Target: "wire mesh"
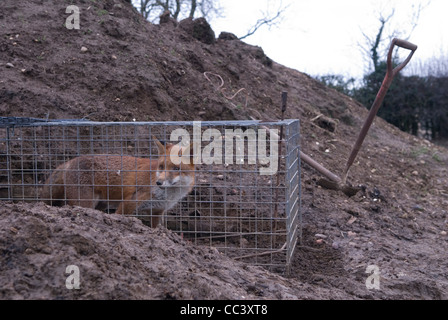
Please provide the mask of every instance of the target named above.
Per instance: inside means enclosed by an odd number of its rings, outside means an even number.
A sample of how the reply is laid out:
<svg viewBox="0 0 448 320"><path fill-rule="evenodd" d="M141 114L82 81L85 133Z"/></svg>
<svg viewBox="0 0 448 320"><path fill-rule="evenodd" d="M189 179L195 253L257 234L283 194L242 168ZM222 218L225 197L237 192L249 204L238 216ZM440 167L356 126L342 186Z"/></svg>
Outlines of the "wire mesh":
<svg viewBox="0 0 448 320"><path fill-rule="evenodd" d="M197 245L213 246L229 256L249 264L260 265L276 271L288 273L297 241L301 233L299 120L289 120L274 122L245 121L179 122L97 122L71 120L57 121L47 121L29 118L0 118L0 200L33 202L44 201L52 205L74 205L94 208L109 213L129 213L154 226L153 217L162 215L155 202L163 202L167 210L160 221L163 225ZM196 163L194 168L186 166L169 166L170 158L161 155L155 139L174 144L179 144L183 137L187 140L184 148L191 143L191 155ZM194 188L181 189L187 195L170 195L171 189L163 186L161 180L170 178L174 181L177 176L194 178ZM187 132L184 136L175 137L173 142L173 132ZM281 126L284 138L278 141Z"/></svg>

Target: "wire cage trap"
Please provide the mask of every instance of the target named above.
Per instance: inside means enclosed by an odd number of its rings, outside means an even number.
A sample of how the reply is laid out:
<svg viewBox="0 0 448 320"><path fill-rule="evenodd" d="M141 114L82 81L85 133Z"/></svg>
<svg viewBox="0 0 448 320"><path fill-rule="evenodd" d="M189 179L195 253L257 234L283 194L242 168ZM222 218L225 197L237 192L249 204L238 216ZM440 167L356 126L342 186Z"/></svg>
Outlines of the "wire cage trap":
<svg viewBox="0 0 448 320"><path fill-rule="evenodd" d="M0 121L0 200L29 202L42 201L56 205L85 205L71 201L64 191L64 196L54 200L44 189L54 187L51 175L57 169L65 168L66 177L75 177L63 181L64 187L80 191L100 183L109 191L113 175L125 176L133 172L136 177L133 183L128 181L114 187L122 190L128 186L138 190L145 187L152 192L160 186L152 180L143 178L156 175L157 166L145 166L148 175L136 164L158 161L159 153L155 139L178 145L184 136L189 144L196 167L190 172L172 172L194 177L194 189L166 212L163 224L169 229L195 244L212 246L229 256L249 264L263 266L274 271L289 273L292 257L297 241L301 234L301 208L299 120L288 120L273 122L247 121L175 122L96 122L76 120L62 120L46 121L42 119L2 117ZM138 201L135 197L127 200L116 197L112 199L99 199L94 207L107 213L117 213L120 203ZM93 165L81 168L81 164L69 167L64 164L80 157L97 160L104 159L106 165L99 168ZM153 213L147 210L140 212L137 205L132 215L142 219L146 223ZM76 178L78 173L82 170L92 177L88 183ZM107 177L101 181L98 176Z"/></svg>

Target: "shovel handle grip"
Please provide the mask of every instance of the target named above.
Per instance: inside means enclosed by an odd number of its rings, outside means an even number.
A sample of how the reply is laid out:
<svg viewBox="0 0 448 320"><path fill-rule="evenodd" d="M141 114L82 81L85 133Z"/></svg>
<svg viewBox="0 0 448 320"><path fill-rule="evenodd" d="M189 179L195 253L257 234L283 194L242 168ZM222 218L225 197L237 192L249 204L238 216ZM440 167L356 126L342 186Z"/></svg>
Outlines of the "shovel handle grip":
<svg viewBox="0 0 448 320"><path fill-rule="evenodd" d="M415 51L417 49L417 45L414 44L408 41L399 39L395 39L395 45L399 46L399 47L413 51Z"/></svg>
<svg viewBox="0 0 448 320"><path fill-rule="evenodd" d="M387 73L386 78L390 78L390 82L391 81L393 77L397 74L408 64L412 57L414 53L417 49L417 45L411 43L405 40L394 38L390 46L388 54L387 63ZM392 56L393 50L395 46L410 50L411 51L405 61L404 61L394 69L393 70L392 61Z"/></svg>

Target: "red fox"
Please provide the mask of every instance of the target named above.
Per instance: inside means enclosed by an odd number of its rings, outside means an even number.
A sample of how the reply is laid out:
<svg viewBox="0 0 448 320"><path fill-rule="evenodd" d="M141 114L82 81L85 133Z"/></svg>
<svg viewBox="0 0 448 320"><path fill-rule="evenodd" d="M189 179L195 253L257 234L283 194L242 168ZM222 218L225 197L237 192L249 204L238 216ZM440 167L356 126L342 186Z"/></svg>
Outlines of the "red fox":
<svg viewBox="0 0 448 320"><path fill-rule="evenodd" d="M42 191L41 199L48 204L56 205L67 204L96 209L99 204L105 202L109 208L117 208L116 213L128 215L132 214L141 215L150 215L151 226L156 227L161 221L165 213L175 205L193 189L195 182L195 167L193 163L193 154L191 145L183 148L178 145L168 144L164 146L161 142L154 138L158 148L158 159L154 160L129 156L105 155L81 156L68 161L57 167L46 181ZM174 164L170 159L172 154L182 157L179 165ZM190 152L189 158L185 157L188 148Z"/></svg>

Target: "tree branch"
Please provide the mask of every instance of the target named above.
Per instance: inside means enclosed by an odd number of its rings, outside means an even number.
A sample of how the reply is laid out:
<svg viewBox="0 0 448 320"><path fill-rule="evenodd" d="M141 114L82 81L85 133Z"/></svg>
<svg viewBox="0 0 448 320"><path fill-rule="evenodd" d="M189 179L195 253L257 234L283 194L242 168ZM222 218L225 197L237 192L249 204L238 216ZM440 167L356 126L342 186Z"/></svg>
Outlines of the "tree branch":
<svg viewBox="0 0 448 320"><path fill-rule="evenodd" d="M181 0L176 0L176 7L175 11L173 15L173 18L176 20L178 20L178 17L181 11Z"/></svg>
<svg viewBox="0 0 448 320"><path fill-rule="evenodd" d="M191 7L190 11L189 18L193 19L197 6L197 0L191 0Z"/></svg>
<svg viewBox="0 0 448 320"><path fill-rule="evenodd" d="M279 9L275 15L270 17L266 14L263 18L257 20L257 21L254 26L251 27L247 33L243 36L239 37L240 40L244 39L252 35L257 31L264 25L266 25L269 27L274 26L272 25L278 24L276 20L282 17L282 15L286 10L289 6L286 6L286 7Z"/></svg>

